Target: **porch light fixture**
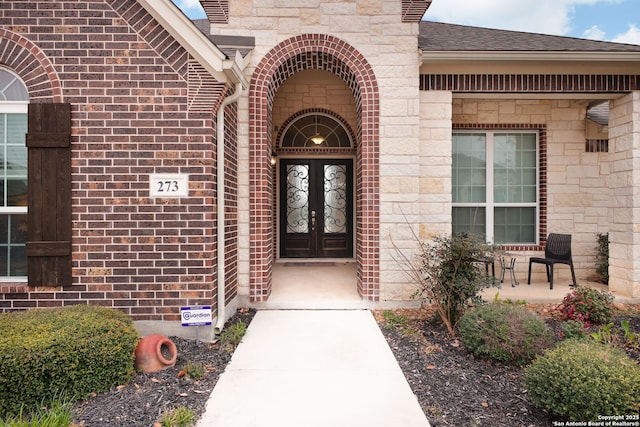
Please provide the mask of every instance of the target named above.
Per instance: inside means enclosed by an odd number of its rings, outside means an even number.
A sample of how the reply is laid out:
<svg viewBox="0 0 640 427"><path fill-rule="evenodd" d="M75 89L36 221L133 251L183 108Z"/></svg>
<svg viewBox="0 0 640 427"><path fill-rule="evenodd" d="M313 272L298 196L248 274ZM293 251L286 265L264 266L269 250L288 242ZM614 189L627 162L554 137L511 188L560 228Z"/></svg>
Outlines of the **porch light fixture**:
<svg viewBox="0 0 640 427"><path fill-rule="evenodd" d="M316 145L321 145L325 140L325 138L320 135L318 131L318 125L317 127L318 121L318 116L314 116L315 134L309 139Z"/></svg>
<svg viewBox="0 0 640 427"><path fill-rule="evenodd" d="M275 166L277 161L276 160L276 155L275 151L272 151L271 157L270 160L270 164L273 166Z"/></svg>

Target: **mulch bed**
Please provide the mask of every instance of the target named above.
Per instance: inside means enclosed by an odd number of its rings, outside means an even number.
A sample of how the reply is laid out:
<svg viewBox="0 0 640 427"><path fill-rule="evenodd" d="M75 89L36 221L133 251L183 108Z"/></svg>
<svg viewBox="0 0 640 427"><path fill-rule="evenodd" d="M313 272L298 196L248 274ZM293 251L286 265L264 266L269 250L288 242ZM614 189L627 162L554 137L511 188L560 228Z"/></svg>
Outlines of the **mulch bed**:
<svg viewBox="0 0 640 427"><path fill-rule="evenodd" d="M432 427L453 426L530 427L553 426L553 420L543 411L532 405L528 400L521 369L478 359L468 353L459 341L451 337L430 310L398 310L393 312L406 315L410 320L408 327L387 327L380 311L374 314L413 391L417 397ZM131 427L135 426L148 427L159 421L162 415L179 406L184 406L193 410L198 417L204 412L206 403L219 377L230 360L233 349L217 344L200 343L171 336L178 349L178 359L175 367L151 374L137 373L129 383L75 404L76 426L91 427ZM188 362L202 363L206 368L206 375L200 381L179 375ZM531 306L544 316L552 328L559 334L561 329L551 315L552 310L544 306ZM228 323L226 327L241 320L248 325L255 314L255 310L240 310ZM637 312L632 315L615 317L617 325L624 318L630 320L632 332L640 333L640 316ZM636 360L640 360L640 352L628 351Z"/></svg>
<svg viewBox="0 0 640 427"><path fill-rule="evenodd" d="M478 359L466 352L460 341L451 337L444 326L429 313L426 318L410 314L422 334L415 335L394 327L384 327L384 321L380 322L381 328L413 391L417 397L432 427L449 426L478 426L507 427L549 426L551 422L545 413L528 402L521 369Z"/></svg>
<svg viewBox="0 0 640 427"><path fill-rule="evenodd" d="M536 407L529 401L523 378L524 369L479 359L466 351L460 341L451 337L446 329L436 317L432 310L399 310L397 314L403 314L410 319L409 325L404 327L387 327L380 311L375 313L379 324L414 393L417 397L432 427L455 426L528 427L553 426L553 422L559 420L551 418L546 412ZM554 311L551 305L531 305L530 309L538 312L555 333L558 340L562 339L562 328L560 322L553 317ZM631 315L619 315L614 317L614 323L619 326L621 320L626 319L630 322L631 330L640 333L640 314L636 312ZM633 358L640 361L640 349L627 349L627 353Z"/></svg>
<svg viewBox="0 0 640 427"><path fill-rule="evenodd" d="M161 420L162 415L178 407L183 406L193 410L199 418L204 411L206 403L216 383L232 356L233 349L220 343L212 344L176 337L168 337L176 344L178 356L175 366L155 373L148 374L137 372L129 383L114 388L108 392L100 393L76 404L74 410L76 416L74 420L76 426L89 427L150 427ZM205 376L197 381L182 373L188 362L202 364L206 371ZM227 322L226 327L241 321L248 325L255 314L255 310L240 310Z"/></svg>

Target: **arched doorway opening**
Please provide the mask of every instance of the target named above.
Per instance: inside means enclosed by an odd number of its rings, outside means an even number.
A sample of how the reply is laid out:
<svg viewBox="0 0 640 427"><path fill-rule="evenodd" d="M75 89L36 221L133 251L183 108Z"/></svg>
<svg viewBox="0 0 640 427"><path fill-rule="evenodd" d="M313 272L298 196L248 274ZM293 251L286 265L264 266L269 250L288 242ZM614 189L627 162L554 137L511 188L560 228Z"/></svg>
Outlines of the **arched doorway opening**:
<svg viewBox="0 0 640 427"><path fill-rule="evenodd" d="M266 301L271 293L272 270L277 254L274 214L276 190L276 175L271 160L275 147L273 129L273 105L278 88L289 78L299 72L311 69L324 70L341 78L349 88L352 94L356 111L355 170L354 192L355 196L354 253L357 266L357 286L359 295L365 300L374 301L379 300L379 167L378 162L379 148L379 97L377 84L370 66L364 57L353 47L341 40L328 35L308 34L286 40L275 47L262 59L253 76L249 96L250 134L250 253L250 301L255 302Z"/></svg>

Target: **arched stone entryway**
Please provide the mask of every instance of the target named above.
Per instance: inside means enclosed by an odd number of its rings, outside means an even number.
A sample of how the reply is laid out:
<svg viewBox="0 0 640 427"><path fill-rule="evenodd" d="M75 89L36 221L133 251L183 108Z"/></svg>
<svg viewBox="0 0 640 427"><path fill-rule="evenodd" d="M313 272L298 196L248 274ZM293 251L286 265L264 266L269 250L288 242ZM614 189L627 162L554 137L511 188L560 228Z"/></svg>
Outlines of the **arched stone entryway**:
<svg viewBox="0 0 640 427"><path fill-rule="evenodd" d="M278 88L287 78L302 70L317 69L328 71L343 79L352 92L355 100L358 119L356 146L356 251L358 291L364 300L375 301L379 298L379 93L373 70L363 56L354 48L345 42L333 36L318 34L305 34L285 40L268 52L258 65L253 76L249 95L250 185L250 298L252 302L266 301L270 295L272 268L275 259L274 246L274 210L275 180L270 162L273 145L271 127L273 101Z"/></svg>

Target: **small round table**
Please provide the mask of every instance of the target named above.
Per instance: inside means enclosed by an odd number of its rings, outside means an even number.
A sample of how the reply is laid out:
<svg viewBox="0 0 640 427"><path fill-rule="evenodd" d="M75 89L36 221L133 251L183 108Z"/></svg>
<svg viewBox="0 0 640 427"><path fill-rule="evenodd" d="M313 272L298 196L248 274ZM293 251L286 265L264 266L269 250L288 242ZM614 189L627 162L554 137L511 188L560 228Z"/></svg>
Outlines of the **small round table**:
<svg viewBox="0 0 640 427"><path fill-rule="evenodd" d="M500 256L501 272L500 283L504 283L505 270L509 270L510 272L511 284L513 288L519 284L516 278L515 273L515 266L516 256L512 254L507 254L504 256ZM506 258L509 258L508 262Z"/></svg>

